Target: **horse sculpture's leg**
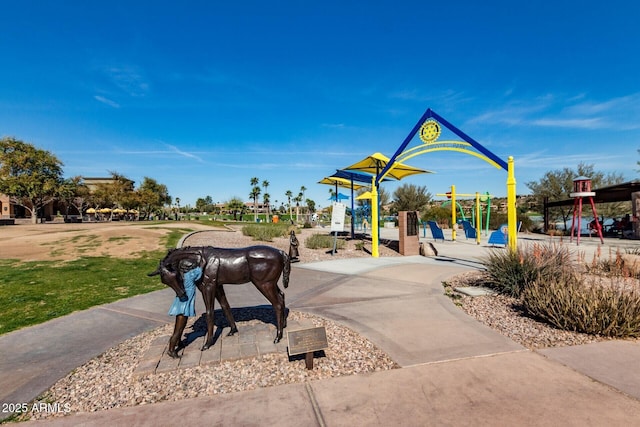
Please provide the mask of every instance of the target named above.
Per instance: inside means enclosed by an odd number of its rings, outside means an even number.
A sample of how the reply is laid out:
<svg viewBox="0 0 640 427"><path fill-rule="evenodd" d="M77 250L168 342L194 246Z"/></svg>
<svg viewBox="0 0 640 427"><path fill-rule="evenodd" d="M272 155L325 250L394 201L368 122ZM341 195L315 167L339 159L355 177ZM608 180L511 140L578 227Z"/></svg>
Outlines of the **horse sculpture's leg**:
<svg viewBox="0 0 640 427"><path fill-rule="evenodd" d="M213 344L214 328L214 313L216 290L216 283L212 284L208 284L204 287L202 292L205 303L206 310L207 332L206 341L202 348L202 351L207 350Z"/></svg>
<svg viewBox="0 0 640 427"><path fill-rule="evenodd" d="M188 317L180 314L176 316L174 330L172 335L169 341L169 346L167 352L168 355L173 358L177 358L178 356L177 352L180 348L180 340L181 338L187 323Z"/></svg>
<svg viewBox="0 0 640 427"><path fill-rule="evenodd" d="M230 331L226 336L232 336L239 331L238 330L231 310L226 297L223 286L219 285L216 293L216 297L219 302L221 306L225 316L230 325Z"/></svg>
<svg viewBox="0 0 640 427"><path fill-rule="evenodd" d="M276 316L277 330L276 338L274 339L274 343L278 343L283 337L283 329L286 325L285 312L285 306L284 295L277 285L277 278L276 281L261 283L252 282L269 301L272 305Z"/></svg>
<svg viewBox="0 0 640 427"><path fill-rule="evenodd" d="M281 291L279 287L277 287L282 303L282 305L283 309L281 313L283 329L287 327L287 325L286 306L285 301L285 294Z"/></svg>

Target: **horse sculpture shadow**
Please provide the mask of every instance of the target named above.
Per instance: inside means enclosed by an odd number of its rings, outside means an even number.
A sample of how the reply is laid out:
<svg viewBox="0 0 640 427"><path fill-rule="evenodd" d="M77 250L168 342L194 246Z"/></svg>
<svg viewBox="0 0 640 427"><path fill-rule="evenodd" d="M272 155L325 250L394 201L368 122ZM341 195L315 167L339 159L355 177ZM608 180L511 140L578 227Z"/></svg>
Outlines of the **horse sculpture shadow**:
<svg viewBox="0 0 640 427"><path fill-rule="evenodd" d="M271 306L264 305L250 307L234 308L231 309L232 317L238 322L246 322L256 320L273 325L277 328L277 320L274 312ZM207 335L207 316L204 312L191 326L189 332L184 333L184 339L179 343L179 348L184 348L200 338ZM216 343L222 334L225 328L231 328L232 326L225 316L223 310L219 309L214 311L214 319L215 329L212 341L212 347ZM285 309L285 318L287 318L289 313L289 309Z"/></svg>

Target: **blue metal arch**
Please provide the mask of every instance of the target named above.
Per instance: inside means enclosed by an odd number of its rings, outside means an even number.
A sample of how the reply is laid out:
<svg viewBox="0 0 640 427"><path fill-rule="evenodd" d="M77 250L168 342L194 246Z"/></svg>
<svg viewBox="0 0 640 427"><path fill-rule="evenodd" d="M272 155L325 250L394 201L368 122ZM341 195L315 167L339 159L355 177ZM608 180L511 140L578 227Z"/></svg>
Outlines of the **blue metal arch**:
<svg viewBox="0 0 640 427"><path fill-rule="evenodd" d="M392 168L398 156L403 152L419 130L423 123L429 118L433 118L452 132L470 144L476 149L495 162L506 171L508 170L508 166L506 162L487 149L472 138L453 125L429 108L428 108L419 120L383 169L376 177L376 185L379 185L379 177L384 176L388 170Z"/></svg>

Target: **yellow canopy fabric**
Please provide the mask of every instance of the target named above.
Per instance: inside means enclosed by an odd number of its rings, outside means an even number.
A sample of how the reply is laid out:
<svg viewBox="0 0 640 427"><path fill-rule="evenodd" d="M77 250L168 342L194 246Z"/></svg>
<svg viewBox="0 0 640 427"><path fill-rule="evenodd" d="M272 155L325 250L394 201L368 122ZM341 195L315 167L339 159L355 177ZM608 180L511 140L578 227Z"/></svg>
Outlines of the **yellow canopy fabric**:
<svg viewBox="0 0 640 427"><path fill-rule="evenodd" d="M326 177L317 183L321 184L332 185L338 185L339 187L350 188L357 190L365 187L364 185L353 183L353 188L351 181L343 178L335 177Z"/></svg>
<svg viewBox="0 0 640 427"><path fill-rule="evenodd" d="M372 197L372 195L370 191L367 191L356 197L356 200L370 200Z"/></svg>
<svg viewBox="0 0 640 427"><path fill-rule="evenodd" d="M384 155L377 152L344 169L349 170L354 170L371 174L376 175L380 173L388 163L390 159ZM400 162L395 162L392 169L387 173L386 177L388 177L399 180L408 176L416 174L429 173L433 173L433 171L424 170L407 165Z"/></svg>

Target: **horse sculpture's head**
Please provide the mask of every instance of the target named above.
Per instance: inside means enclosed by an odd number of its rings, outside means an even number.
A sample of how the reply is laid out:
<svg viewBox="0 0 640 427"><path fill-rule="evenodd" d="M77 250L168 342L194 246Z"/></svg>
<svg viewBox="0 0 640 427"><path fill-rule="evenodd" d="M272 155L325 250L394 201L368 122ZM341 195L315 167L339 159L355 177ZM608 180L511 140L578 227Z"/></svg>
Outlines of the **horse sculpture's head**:
<svg viewBox="0 0 640 427"><path fill-rule="evenodd" d="M177 296L182 301L186 301L187 297L181 272L183 273L197 266L199 262L199 255L192 252L186 252L180 249L175 249L169 251L163 260L161 260L158 267L155 271L148 274L149 277L160 275L161 282L173 289Z"/></svg>

